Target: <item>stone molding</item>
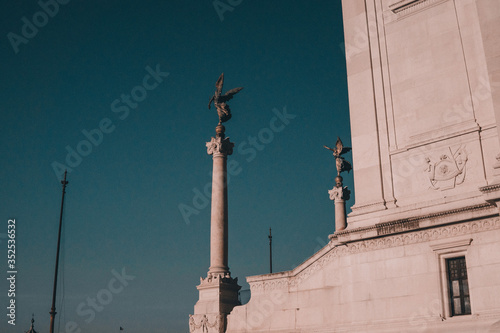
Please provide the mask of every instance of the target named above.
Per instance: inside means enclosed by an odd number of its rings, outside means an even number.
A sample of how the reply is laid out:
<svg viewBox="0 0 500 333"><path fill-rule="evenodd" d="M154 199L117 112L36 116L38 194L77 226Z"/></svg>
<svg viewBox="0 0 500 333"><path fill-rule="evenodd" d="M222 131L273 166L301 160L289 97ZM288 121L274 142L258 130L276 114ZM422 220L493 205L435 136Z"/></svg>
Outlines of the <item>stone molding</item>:
<svg viewBox="0 0 500 333"><path fill-rule="evenodd" d="M225 138L223 138L219 136L216 137L212 137L210 142L206 143L207 150L207 154L212 155L215 157L219 157L222 156L224 157L233 153L234 143L230 142L230 141L229 137Z"/></svg>
<svg viewBox="0 0 500 333"><path fill-rule="evenodd" d="M360 205L356 204L352 206L351 207L352 213L348 214L354 216L373 212L378 211L385 210L387 209L385 201L379 201L377 202L373 202Z"/></svg>
<svg viewBox="0 0 500 333"><path fill-rule="evenodd" d="M270 290L277 290L288 289L289 285L289 277L287 276L285 277L280 277L280 278L267 281L252 282L248 281L250 285L251 293L259 293Z"/></svg>
<svg viewBox="0 0 500 333"><path fill-rule="evenodd" d="M468 235L473 232L482 232L490 230L500 229L500 217L490 217L485 219L463 222L448 225L383 237L357 241L351 243L335 245L330 243L330 249L306 267L294 274L293 270L286 276L280 278L267 281L249 281L251 292L264 290L283 289L287 287L295 287L314 273L320 270L327 264L331 262L336 258L347 255L413 244L426 242L443 239L464 235Z"/></svg>
<svg viewBox="0 0 500 333"><path fill-rule="evenodd" d="M464 122L452 125L446 126L440 128L417 134L410 136L410 141L405 147L400 149L399 152L406 151L428 145L436 143L443 142L450 139L458 137L470 136L471 133L480 133L484 132L485 128L481 128L474 120L469 120Z"/></svg>
<svg viewBox="0 0 500 333"><path fill-rule="evenodd" d="M479 190L483 193L492 193L498 191L500 191L500 183L498 184L494 184L486 186L480 187Z"/></svg>
<svg viewBox="0 0 500 333"><path fill-rule="evenodd" d="M388 6L390 11L386 13L391 15L384 15L386 23L398 20L425 9L431 6L437 5L445 2L450 0L401 0L403 1L398 1Z"/></svg>
<svg viewBox="0 0 500 333"><path fill-rule="evenodd" d="M447 216L461 213L466 212L476 211L492 207L492 205L488 203L478 205L454 209L446 211L424 215L416 217L403 219L387 222L378 223L372 226L363 227L354 229L348 229L340 231L335 234L339 237L346 236L350 234L361 233L372 231L382 232L386 230L395 225L399 225L400 231L394 231L398 232L415 229L420 226L411 227L416 221L432 219L433 218ZM405 226L404 224L408 224L410 226ZM383 235L387 233L382 233L379 235Z"/></svg>
<svg viewBox="0 0 500 333"><path fill-rule="evenodd" d="M221 284L234 285L239 287L237 283L238 283L238 278L231 278L229 273L226 273L226 275L218 274L210 274L205 278L200 277L200 285L197 287L209 287L221 285Z"/></svg>
<svg viewBox="0 0 500 333"><path fill-rule="evenodd" d="M448 1L449 0L401 0L389 5L389 8L393 13L403 15L407 15L414 12L422 9L430 5L437 3Z"/></svg>
<svg viewBox="0 0 500 333"><path fill-rule="evenodd" d="M487 202L500 208L500 183L496 183L498 184L493 184L486 186L480 187L479 189L482 193L484 198Z"/></svg>
<svg viewBox="0 0 500 333"><path fill-rule="evenodd" d="M467 238L465 239L452 241L442 242L438 242L430 245L433 251L438 252L451 249L457 249L465 247L470 245L473 239L471 238Z"/></svg>

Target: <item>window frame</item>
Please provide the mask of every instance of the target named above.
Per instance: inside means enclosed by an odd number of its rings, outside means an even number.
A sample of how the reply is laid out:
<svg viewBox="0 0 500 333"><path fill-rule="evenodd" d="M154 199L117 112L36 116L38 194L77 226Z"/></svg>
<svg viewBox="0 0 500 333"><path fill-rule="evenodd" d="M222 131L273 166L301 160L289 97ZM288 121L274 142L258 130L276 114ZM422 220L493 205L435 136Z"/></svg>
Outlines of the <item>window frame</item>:
<svg viewBox="0 0 500 333"><path fill-rule="evenodd" d="M429 245L436 254L438 267L441 298L441 306L444 319L445 318L465 318L473 314L473 302L471 292L468 265L468 254L467 256L468 249L472 241L472 238L468 238L455 241L442 241ZM449 285L448 265L447 260L452 259L459 258L464 256L467 272L468 280L469 298L471 313L467 314L453 315L451 301L452 303L451 291Z"/></svg>

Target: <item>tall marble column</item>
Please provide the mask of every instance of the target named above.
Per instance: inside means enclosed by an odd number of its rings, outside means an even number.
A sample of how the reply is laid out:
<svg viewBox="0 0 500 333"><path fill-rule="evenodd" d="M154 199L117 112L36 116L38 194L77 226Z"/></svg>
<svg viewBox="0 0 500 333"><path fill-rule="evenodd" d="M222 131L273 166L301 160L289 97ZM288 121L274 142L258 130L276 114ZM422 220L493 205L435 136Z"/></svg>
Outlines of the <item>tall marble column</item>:
<svg viewBox="0 0 500 333"><path fill-rule="evenodd" d="M208 154L213 156L212 194L211 219L210 250L210 266L206 278L200 278L200 283L197 287L199 294L199 299L194 308L194 314L190 315L189 324L191 333L199 333L225 332L227 316L235 306L240 304L238 300L238 292L241 287L237 283L238 278L232 279L228 265L228 207L227 184L227 156L232 154L234 145L225 135L225 127L219 124L216 128L216 135L206 145Z"/></svg>
<svg viewBox="0 0 500 333"><path fill-rule="evenodd" d="M212 194L211 211L211 226L210 249L210 262L209 275L220 275L225 276L229 274L228 261L228 209L227 186L227 156L232 154L234 145L224 134L225 129L223 125L216 126L216 137L206 144L208 154L213 156Z"/></svg>

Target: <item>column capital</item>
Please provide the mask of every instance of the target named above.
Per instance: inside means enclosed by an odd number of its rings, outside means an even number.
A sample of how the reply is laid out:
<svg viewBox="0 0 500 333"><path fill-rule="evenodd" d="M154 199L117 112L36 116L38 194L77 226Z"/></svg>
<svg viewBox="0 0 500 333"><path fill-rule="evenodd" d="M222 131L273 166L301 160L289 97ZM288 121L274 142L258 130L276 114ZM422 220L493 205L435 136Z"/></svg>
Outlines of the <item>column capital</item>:
<svg viewBox="0 0 500 333"><path fill-rule="evenodd" d="M343 201L351 199L350 198L350 190L346 187L348 186L344 186L340 185L342 186L335 186L330 190L328 192L330 196L330 200L333 200L337 202L341 200Z"/></svg>
<svg viewBox="0 0 500 333"><path fill-rule="evenodd" d="M224 138L220 136L216 136L211 138L211 141L206 143L207 151L208 155L213 155L214 157L231 155L233 152L234 143L230 142L229 137L225 138Z"/></svg>

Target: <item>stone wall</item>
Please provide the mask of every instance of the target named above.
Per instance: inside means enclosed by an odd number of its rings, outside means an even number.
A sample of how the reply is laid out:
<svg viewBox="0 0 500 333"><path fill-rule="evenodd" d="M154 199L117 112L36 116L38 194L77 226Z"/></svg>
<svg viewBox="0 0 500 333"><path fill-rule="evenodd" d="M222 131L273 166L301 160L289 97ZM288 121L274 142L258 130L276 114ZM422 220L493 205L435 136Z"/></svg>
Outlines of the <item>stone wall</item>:
<svg viewBox="0 0 500 333"><path fill-rule="evenodd" d="M498 208L500 201L500 106L500 0L342 0L352 139L355 200L346 230L338 230L332 235L330 243L292 271L248 277L252 297L246 305L235 307L227 319L227 332L500 332L500 221ZM462 256L466 259L471 308L471 315L452 316L445 260Z"/></svg>
<svg viewBox="0 0 500 333"><path fill-rule="evenodd" d="M494 324L500 321L500 261L500 219L496 216L444 226L336 245L331 243L292 271L251 277L247 278L251 289L251 298L248 304L236 307L228 317L228 332L240 333L247 332L449 332L490 332ZM472 315L451 317L449 308L446 278L443 266L444 259L462 254L466 257L472 308Z"/></svg>
<svg viewBox="0 0 500 333"><path fill-rule="evenodd" d="M498 129L496 125L500 118L498 103L500 91L500 50L497 33L500 29L500 2L483 0L343 0L343 9L352 140L356 201L348 223L353 227L367 226L371 220L367 213L389 209L418 209L440 201L458 201L480 195L478 188L497 182L500 171L496 157L500 152Z"/></svg>

